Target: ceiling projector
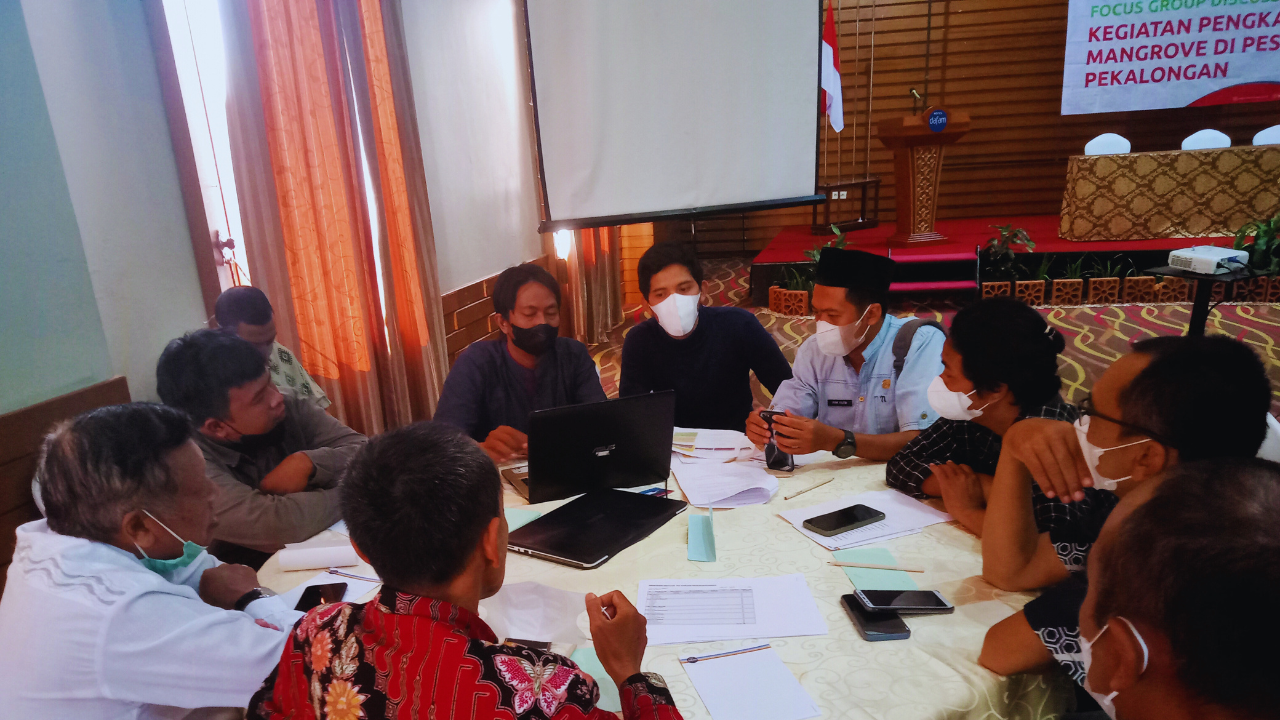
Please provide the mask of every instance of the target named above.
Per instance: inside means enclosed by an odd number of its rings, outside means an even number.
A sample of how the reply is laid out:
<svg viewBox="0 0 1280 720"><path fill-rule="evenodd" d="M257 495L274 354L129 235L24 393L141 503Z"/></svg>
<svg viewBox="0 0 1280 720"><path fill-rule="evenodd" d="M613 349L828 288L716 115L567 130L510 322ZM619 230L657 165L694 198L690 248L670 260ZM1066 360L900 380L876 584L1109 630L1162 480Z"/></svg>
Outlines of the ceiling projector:
<svg viewBox="0 0 1280 720"><path fill-rule="evenodd" d="M1243 250L1235 250L1211 246L1198 246L1170 252L1168 263L1171 267L1186 271L1208 275L1225 273L1235 269L1242 269L1248 265L1248 253Z"/></svg>

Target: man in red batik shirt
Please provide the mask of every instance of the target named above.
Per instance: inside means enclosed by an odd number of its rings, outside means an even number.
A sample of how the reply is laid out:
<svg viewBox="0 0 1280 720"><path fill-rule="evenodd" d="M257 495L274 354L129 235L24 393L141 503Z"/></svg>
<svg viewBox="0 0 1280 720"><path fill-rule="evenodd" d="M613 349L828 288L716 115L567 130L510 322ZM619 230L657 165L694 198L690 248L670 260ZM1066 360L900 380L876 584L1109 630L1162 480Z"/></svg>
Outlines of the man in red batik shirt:
<svg viewBox="0 0 1280 720"><path fill-rule="evenodd" d="M249 719L332 720L380 719L484 720L497 719L613 720L616 716L595 706L600 695L596 681L564 656L516 644L502 644L478 614L479 601L498 592L504 579L508 529L503 511L500 478L492 461L473 441L445 424L423 422L373 438L353 459L341 487L342 508L354 546L385 582L377 598L366 604L336 603L312 610L295 626L280 662L249 704ZM645 619L621 593L617 591L585 597L596 654L619 690L625 720L680 720L680 715L660 675L639 671L646 642Z"/></svg>

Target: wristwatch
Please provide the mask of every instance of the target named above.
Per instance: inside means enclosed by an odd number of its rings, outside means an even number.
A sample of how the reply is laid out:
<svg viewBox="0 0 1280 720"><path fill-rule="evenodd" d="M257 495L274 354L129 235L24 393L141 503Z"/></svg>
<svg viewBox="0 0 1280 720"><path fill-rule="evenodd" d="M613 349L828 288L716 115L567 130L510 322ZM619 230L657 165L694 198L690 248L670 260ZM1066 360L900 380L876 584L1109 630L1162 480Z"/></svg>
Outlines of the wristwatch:
<svg viewBox="0 0 1280 720"><path fill-rule="evenodd" d="M836 446L832 452L837 458L844 459L853 457L856 453L857 445L855 435L852 431L844 430L844 439Z"/></svg>
<svg viewBox="0 0 1280 720"><path fill-rule="evenodd" d="M275 596L275 592L269 589L261 587L257 587L247 592L238 599L234 605L234 610L239 611L244 611L248 605L255 601L263 598Z"/></svg>

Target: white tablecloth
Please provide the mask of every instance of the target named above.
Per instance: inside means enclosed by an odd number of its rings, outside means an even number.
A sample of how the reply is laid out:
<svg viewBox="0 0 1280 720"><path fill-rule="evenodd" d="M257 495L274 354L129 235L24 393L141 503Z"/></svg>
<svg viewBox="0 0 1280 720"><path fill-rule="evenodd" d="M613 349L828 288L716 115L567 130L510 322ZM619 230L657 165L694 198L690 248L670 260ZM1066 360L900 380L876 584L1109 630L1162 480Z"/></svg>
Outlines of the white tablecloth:
<svg viewBox="0 0 1280 720"><path fill-rule="evenodd" d="M877 720L1047 718L1060 715L1070 698L1070 684L1062 675L1000 677L976 664L987 628L1023 606L1033 595L999 591L982 580L980 540L954 523L932 525L920 533L884 542L901 565L925 569L926 573L911 575L922 589L937 589L957 607L953 615L909 617L910 640L869 643L861 639L838 600L853 587L841 569L827 564L833 556L776 515L780 510L807 506L870 490L884 490L884 464L832 459L781 477L781 490L769 504L715 512L717 562L697 563L687 560L687 512L595 570L583 571L511 553L508 557L507 582L535 581L566 590L598 594L619 588L635 603L640 579L755 577L803 572L829 628L826 636L767 639L824 712L822 718L873 718ZM711 718L676 658L744 646L742 641L649 647L642 669L664 675L684 717L690 720ZM314 575L316 571L282 572L273 556L258 574L262 584L277 591L288 590ZM783 497L833 476L836 481L787 502ZM510 491L505 498L508 507L527 503ZM564 501L534 507L547 512ZM371 572L368 567L350 568L356 575Z"/></svg>

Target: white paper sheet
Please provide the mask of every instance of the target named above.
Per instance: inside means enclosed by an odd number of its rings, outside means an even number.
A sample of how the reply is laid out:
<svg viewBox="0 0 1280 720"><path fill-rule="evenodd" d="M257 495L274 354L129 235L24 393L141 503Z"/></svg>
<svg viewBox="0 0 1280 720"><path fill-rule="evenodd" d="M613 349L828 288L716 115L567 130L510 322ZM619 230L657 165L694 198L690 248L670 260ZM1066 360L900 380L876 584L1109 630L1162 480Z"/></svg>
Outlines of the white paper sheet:
<svg viewBox="0 0 1280 720"><path fill-rule="evenodd" d="M697 507L730 508L767 503L779 489L778 480L759 467L740 463L722 463L718 464L702 464L676 468L674 472L687 501Z"/></svg>
<svg viewBox="0 0 1280 720"><path fill-rule="evenodd" d="M349 536L350 534L347 526L345 520L340 520L327 529L345 536Z"/></svg>
<svg viewBox="0 0 1280 720"><path fill-rule="evenodd" d="M778 514L801 532L827 549L834 550L868 544L916 533L929 525L952 520L951 516L894 490L883 490L848 496L829 502L792 510L784 511ZM839 535L825 537L804 528L803 521L855 504L863 504L885 513L885 519Z"/></svg>
<svg viewBox="0 0 1280 720"><path fill-rule="evenodd" d="M360 560L351 544L348 542L342 545L314 547L285 548L279 552L279 565L281 570L290 571L336 567L347 567L360 564Z"/></svg>
<svg viewBox="0 0 1280 720"><path fill-rule="evenodd" d="M581 625L586 624L585 594L566 591L533 582L505 584L497 594L480 602L481 617L500 639L514 638L523 640L580 645L586 644L588 639L581 629Z"/></svg>
<svg viewBox="0 0 1280 720"><path fill-rule="evenodd" d="M714 720L803 720L821 715L821 711L774 650L766 645L735 653L681 659L681 665L691 680L702 701Z"/></svg>
<svg viewBox="0 0 1280 720"><path fill-rule="evenodd" d="M314 576L300 585L280 595L281 600L290 608L294 608L299 600L305 588L316 585L321 585L335 583L347 583L347 588L342 599L346 602L355 602L371 591L380 586L380 582L371 582L348 577L327 572L322 572Z"/></svg>
<svg viewBox="0 0 1280 720"><path fill-rule="evenodd" d="M784 576L757 578L732 578L708 580L642 580L639 586L639 607L647 619L647 632L650 645L756 638L823 635L829 631L802 574Z"/></svg>

